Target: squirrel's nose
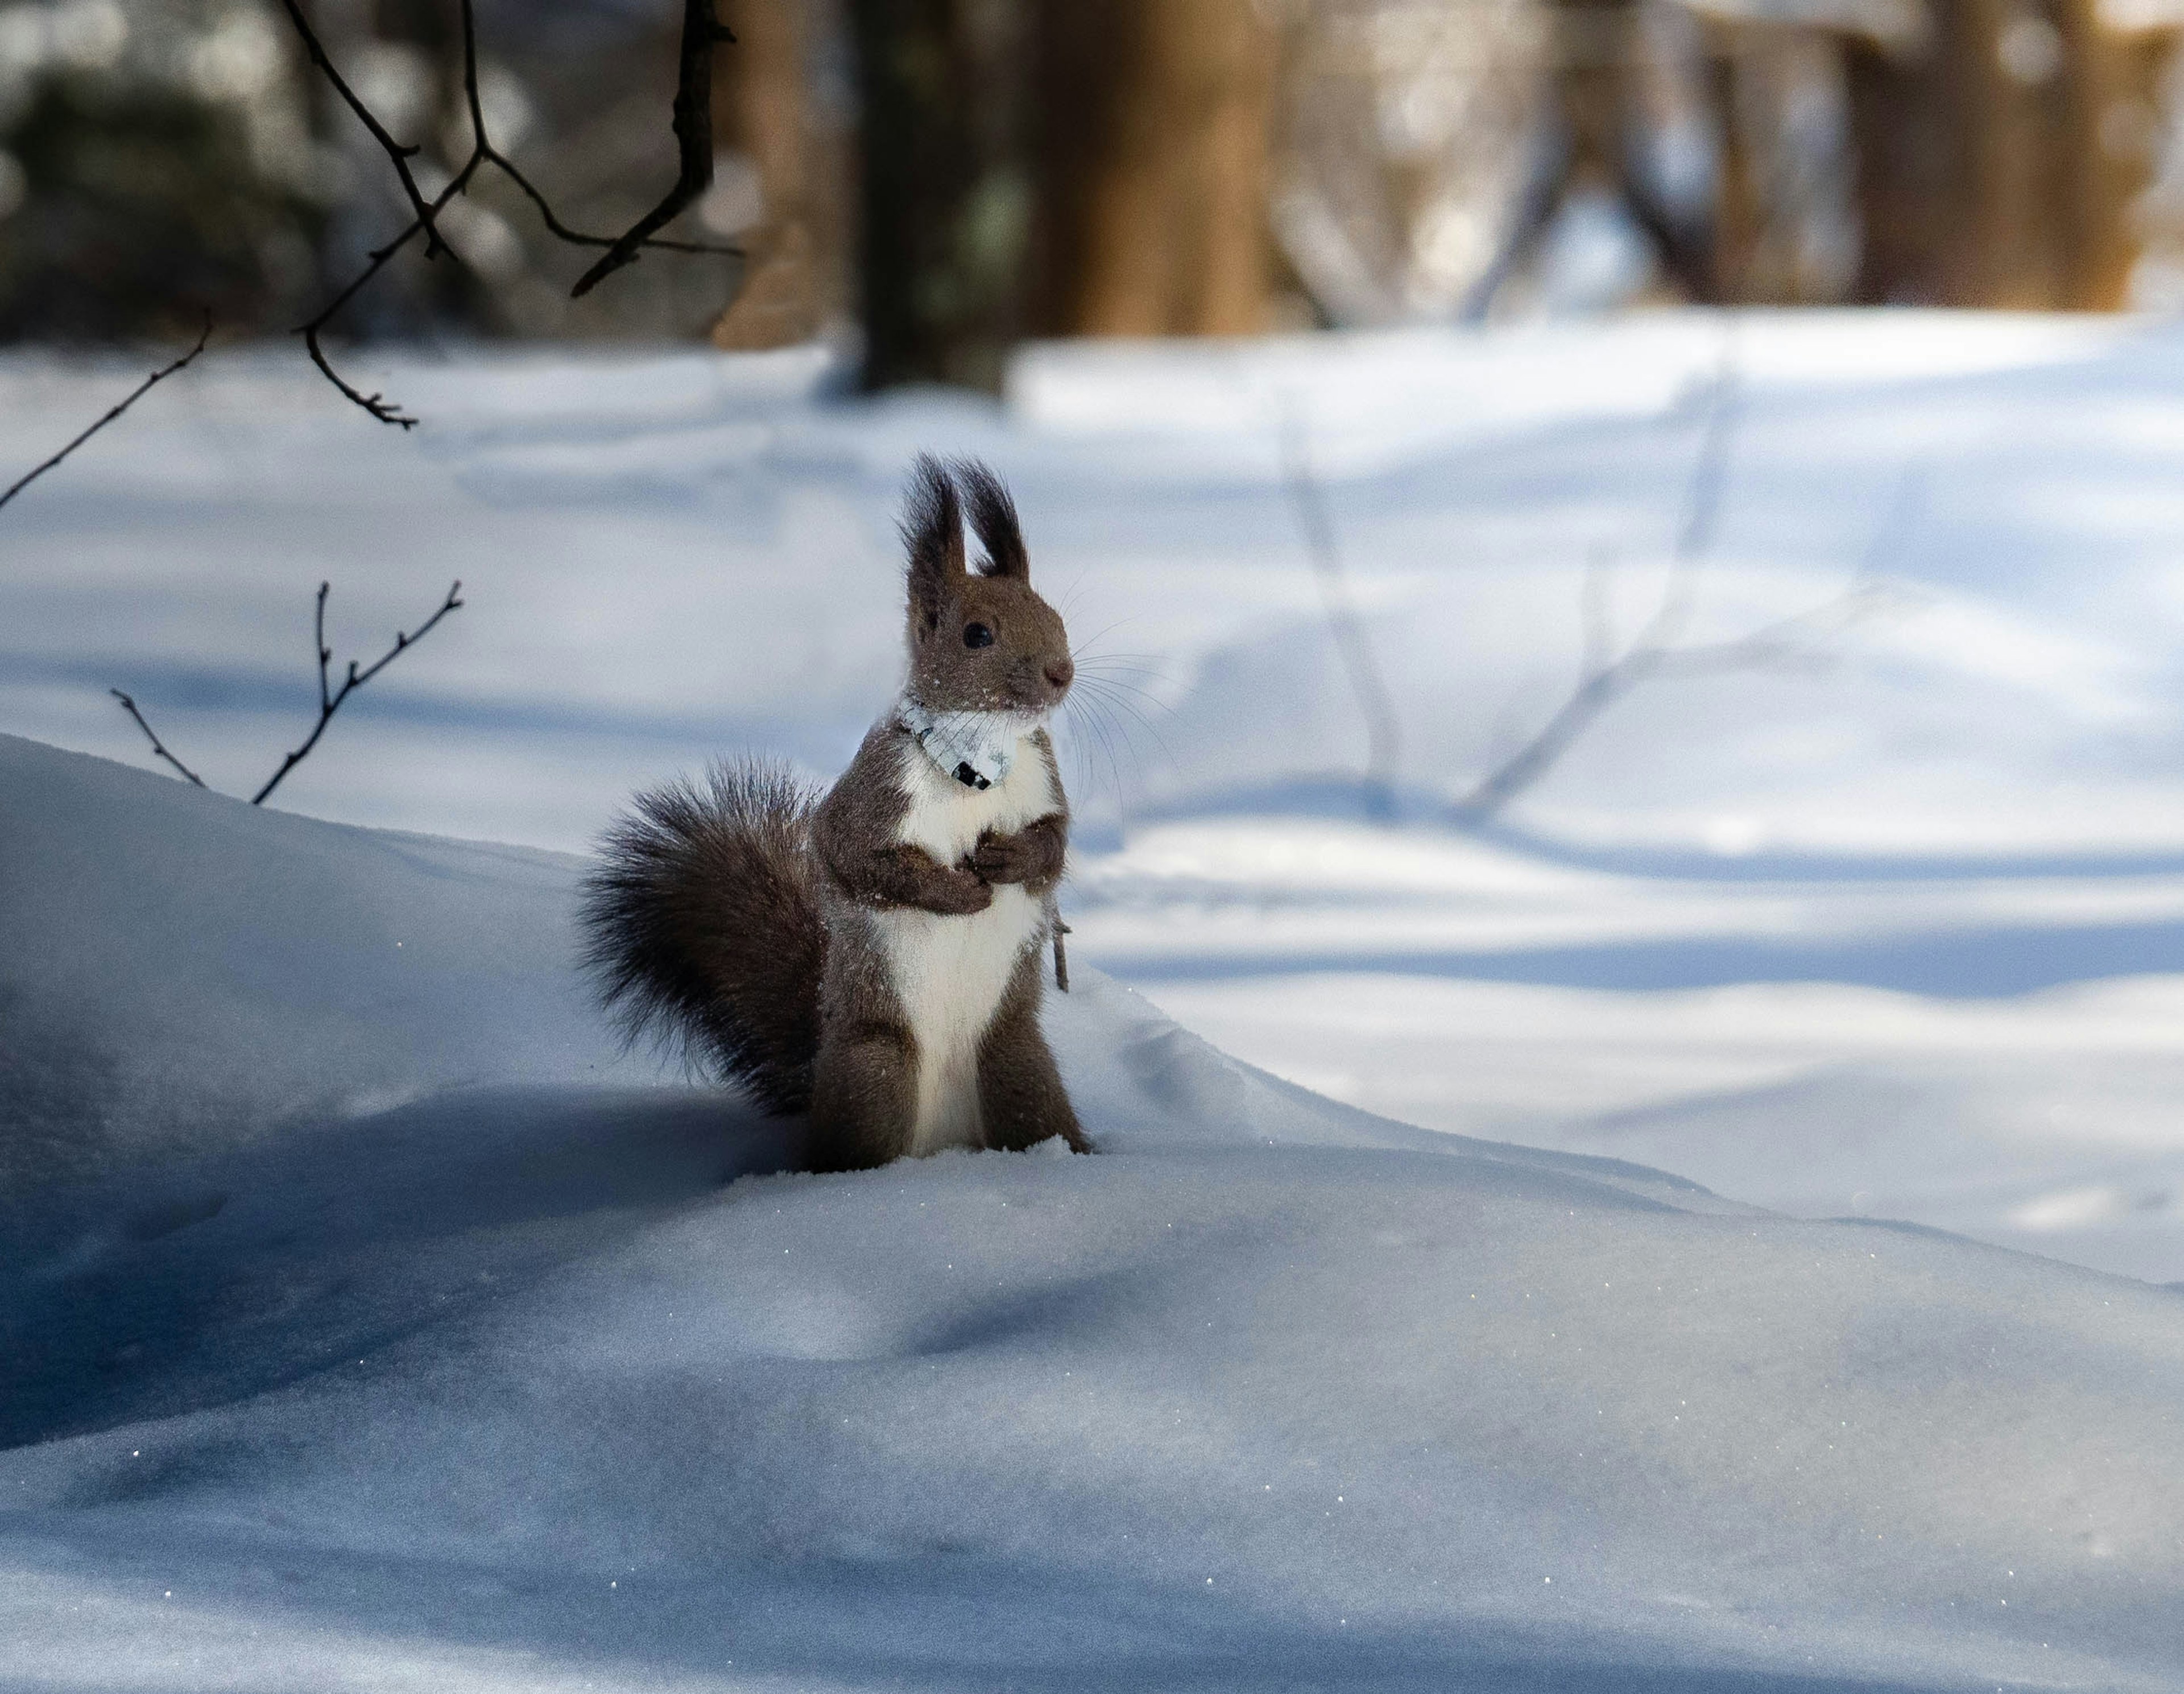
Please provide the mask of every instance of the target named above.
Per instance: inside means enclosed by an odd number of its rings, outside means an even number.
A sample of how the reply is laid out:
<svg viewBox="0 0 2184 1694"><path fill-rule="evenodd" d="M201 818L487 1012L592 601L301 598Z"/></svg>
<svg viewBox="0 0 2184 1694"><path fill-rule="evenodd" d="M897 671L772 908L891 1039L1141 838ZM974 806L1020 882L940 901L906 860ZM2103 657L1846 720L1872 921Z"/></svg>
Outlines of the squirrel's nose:
<svg viewBox="0 0 2184 1694"><path fill-rule="evenodd" d="M1066 689L1073 680L1074 671L1073 661L1066 655L1048 662L1045 667L1045 676L1050 684L1058 690Z"/></svg>

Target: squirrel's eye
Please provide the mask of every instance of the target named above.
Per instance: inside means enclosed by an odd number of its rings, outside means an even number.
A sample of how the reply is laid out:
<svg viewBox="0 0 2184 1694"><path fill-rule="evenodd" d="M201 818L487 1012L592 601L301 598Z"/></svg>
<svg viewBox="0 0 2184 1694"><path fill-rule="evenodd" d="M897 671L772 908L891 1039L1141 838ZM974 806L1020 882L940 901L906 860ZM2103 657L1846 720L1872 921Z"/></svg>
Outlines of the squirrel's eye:
<svg viewBox="0 0 2184 1694"><path fill-rule="evenodd" d="M988 626L980 622L972 622L964 627L963 638L967 648L979 649L992 645L994 639L994 631Z"/></svg>

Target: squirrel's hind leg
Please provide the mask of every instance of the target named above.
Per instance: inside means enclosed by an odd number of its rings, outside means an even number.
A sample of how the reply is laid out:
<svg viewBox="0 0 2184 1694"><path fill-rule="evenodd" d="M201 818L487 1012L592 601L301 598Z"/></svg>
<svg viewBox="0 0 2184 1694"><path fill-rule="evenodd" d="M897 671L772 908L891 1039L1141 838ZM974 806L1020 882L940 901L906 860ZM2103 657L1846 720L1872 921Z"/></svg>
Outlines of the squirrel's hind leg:
<svg viewBox="0 0 2184 1694"><path fill-rule="evenodd" d="M1061 1136L1073 1152L1093 1151L1078 1123L1039 1023L1044 978L1044 948L1034 947L1020 962L979 1045L978 1084L983 1139L990 1149L1020 1151L1056 1136Z"/></svg>
<svg viewBox="0 0 2184 1694"><path fill-rule="evenodd" d="M811 1112L811 1155L814 1168L822 1172L872 1168L888 1163L910 1151L915 1123L917 1079L916 1042L906 1027L870 1022L823 1037L815 1060Z"/></svg>

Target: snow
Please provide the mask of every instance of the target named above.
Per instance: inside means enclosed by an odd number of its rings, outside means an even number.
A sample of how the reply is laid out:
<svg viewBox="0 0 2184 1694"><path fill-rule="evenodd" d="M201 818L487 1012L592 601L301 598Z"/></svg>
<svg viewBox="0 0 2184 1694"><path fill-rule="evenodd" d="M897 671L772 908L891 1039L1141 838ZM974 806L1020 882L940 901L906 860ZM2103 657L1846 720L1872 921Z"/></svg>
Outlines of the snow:
<svg viewBox="0 0 2184 1694"><path fill-rule="evenodd" d="M2184 1300L2173 1292L1930 1233L1762 1212L1642 1167L1417 1130L1315 1097L1228 1058L1089 969L1050 1021L1099 1156L953 1153L844 1179L779 1175L794 1133L615 1056L571 1006L572 859L314 823L14 738L0 742L8 933L28 937L53 1042L124 1080L155 1072L197 1106L233 1095L238 1117L141 1111L136 1140L53 1181L15 1181L0 1310L15 1372L0 1464L0 1687L41 1689L1316 1686L1748 1689L2172 1686L2179 1672ZM116 974L111 950L135 937L139 969Z"/></svg>
<svg viewBox="0 0 2184 1694"><path fill-rule="evenodd" d="M1755 314L1216 346L1034 348L1000 405L933 393L844 401L826 354L359 354L354 370L426 417L414 436L369 427L285 349L201 361L1 515L0 858L0 1689L1357 1687L1735 1690L2177 1686L2184 1283L2184 789L2176 780L2184 330L2133 320ZM1110 692L1063 727L1079 838L1066 893L1076 984L1050 1025L1100 1157L955 1154L848 1179L790 1176L795 1136L614 1045L570 967L577 857L632 788L748 746L832 775L893 684L899 639L893 504L921 449L984 455L1017 489L1039 572ZM1568 694L1590 569L1626 636L1655 605L1721 371L1740 394L1690 639L1730 638L1877 580L1885 604L1797 666L1659 677L1620 702L1493 827L1458 827L1447 809ZM266 810L155 773L105 688L123 686L216 788L248 793L309 725L310 593L329 578L336 650L372 657L461 577L468 605L358 696ZM1393 821L1368 816L1363 733L1284 482L1284 442L1308 451L1400 728ZM31 464L129 373L19 352L0 364L0 459Z"/></svg>

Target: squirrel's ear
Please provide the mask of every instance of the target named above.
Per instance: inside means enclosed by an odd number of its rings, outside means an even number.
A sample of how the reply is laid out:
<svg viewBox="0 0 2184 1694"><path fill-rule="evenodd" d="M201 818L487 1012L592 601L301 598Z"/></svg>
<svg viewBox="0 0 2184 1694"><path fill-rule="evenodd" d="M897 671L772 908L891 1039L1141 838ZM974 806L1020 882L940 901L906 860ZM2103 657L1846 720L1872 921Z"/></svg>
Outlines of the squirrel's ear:
<svg viewBox="0 0 2184 1694"><path fill-rule="evenodd" d="M1028 561L1012 499L995 475L982 463L967 460L957 466L956 473L965 492L971 521L988 555L981 574L1029 582Z"/></svg>
<svg viewBox="0 0 2184 1694"><path fill-rule="evenodd" d="M921 454L913 466L901 529L908 553L909 613L914 627L927 633L937 627L944 608L967 577L961 509L956 489L946 469L932 456Z"/></svg>

